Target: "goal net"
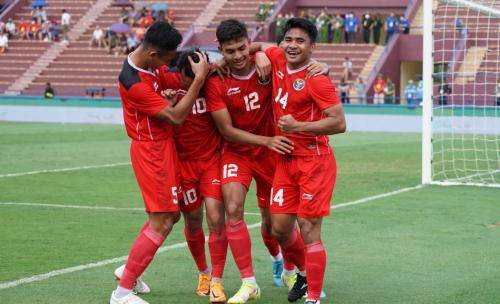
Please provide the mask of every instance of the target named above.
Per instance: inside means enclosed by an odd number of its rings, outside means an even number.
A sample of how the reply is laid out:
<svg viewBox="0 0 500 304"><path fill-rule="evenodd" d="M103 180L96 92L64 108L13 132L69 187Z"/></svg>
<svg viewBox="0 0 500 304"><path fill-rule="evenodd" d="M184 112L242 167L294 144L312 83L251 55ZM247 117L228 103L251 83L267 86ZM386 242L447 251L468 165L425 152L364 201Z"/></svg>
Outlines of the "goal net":
<svg viewBox="0 0 500 304"><path fill-rule="evenodd" d="M500 187L500 57L500 0L433 0L432 4L433 18L431 38L432 42L423 47L432 46L432 76L427 79L433 84L428 86L428 95L432 96L424 106L424 132L428 132L427 142L424 133L423 178L424 183L431 183L449 185L461 184ZM423 39L429 39L428 32Z"/></svg>

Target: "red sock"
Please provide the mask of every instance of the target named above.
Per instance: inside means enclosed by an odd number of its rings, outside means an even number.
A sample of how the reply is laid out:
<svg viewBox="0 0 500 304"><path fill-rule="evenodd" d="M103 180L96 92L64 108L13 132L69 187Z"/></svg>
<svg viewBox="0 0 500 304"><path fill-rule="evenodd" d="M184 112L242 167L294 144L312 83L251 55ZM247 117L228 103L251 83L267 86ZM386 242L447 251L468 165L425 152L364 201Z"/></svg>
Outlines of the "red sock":
<svg viewBox="0 0 500 304"><path fill-rule="evenodd" d="M315 300L319 300L322 288L326 264L326 254L325 250L321 241L317 241L307 245L306 254L306 272L308 288L308 299Z"/></svg>
<svg viewBox="0 0 500 304"><path fill-rule="evenodd" d="M289 264L291 263L297 267L300 271L304 271L306 267L305 258L305 245L302 238L300 232L299 234L298 229L294 229L289 239L285 242L281 244L282 252L285 261ZM290 270L294 268L292 267L288 268L288 265L286 269Z"/></svg>
<svg viewBox="0 0 500 304"><path fill-rule="evenodd" d="M149 220L145 222L140 231L140 233L142 232L150 226L150 222Z"/></svg>
<svg viewBox="0 0 500 304"><path fill-rule="evenodd" d="M209 248L210 256L212 267L212 271L211 276L217 278L222 278L226 260L228 244L228 241L225 228L223 228L221 232L215 231L210 231L209 238Z"/></svg>
<svg viewBox="0 0 500 304"><path fill-rule="evenodd" d="M190 231L184 226L184 232L188 247L195 262L199 271L202 272L206 271L208 268L206 259L205 248L205 236L202 227L195 231Z"/></svg>
<svg viewBox="0 0 500 304"><path fill-rule="evenodd" d="M164 241L165 237L152 229L148 226L140 232L131 249L128 258L122 277L119 284L121 287L132 290L138 276L139 277L143 273L150 263L158 249Z"/></svg>
<svg viewBox="0 0 500 304"><path fill-rule="evenodd" d="M242 278L254 277L251 255L251 242L249 233L246 225L244 221L240 220L235 222L227 222L226 227L227 237L230 248L237 266L240 272Z"/></svg>
<svg viewBox="0 0 500 304"><path fill-rule="evenodd" d="M270 255L274 257L278 255L280 251L279 246L279 244L272 234L268 233L267 232L264 226L261 226L261 235L264 243L268 250L270 254Z"/></svg>

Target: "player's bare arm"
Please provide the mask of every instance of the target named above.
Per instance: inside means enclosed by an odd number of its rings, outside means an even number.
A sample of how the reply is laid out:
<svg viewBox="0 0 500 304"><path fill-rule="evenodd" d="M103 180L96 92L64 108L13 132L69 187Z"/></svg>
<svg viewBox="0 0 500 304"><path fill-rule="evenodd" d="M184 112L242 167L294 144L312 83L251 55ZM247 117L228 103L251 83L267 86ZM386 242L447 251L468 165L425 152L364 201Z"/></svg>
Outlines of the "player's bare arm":
<svg viewBox="0 0 500 304"><path fill-rule="evenodd" d="M278 126L281 131L285 133L292 133L303 132L321 135L329 135L343 133L346 131L346 124L345 117L342 106L340 104L328 108L323 111L325 117L319 121L305 122L297 121L291 114L280 117L278 122Z"/></svg>
<svg viewBox="0 0 500 304"><path fill-rule="evenodd" d="M232 123L231 117L227 109L220 109L222 110L215 111L211 113L214 120L220 133L224 138L225 140L241 144L259 146L265 146L271 150L280 154L284 154L291 153L293 149L293 142L285 137L281 136L268 137L254 134L234 127Z"/></svg>
<svg viewBox="0 0 500 304"><path fill-rule="evenodd" d="M205 79L209 71L208 60L205 53L196 52L196 53L200 59L198 62L194 62L192 58L188 58L195 76L193 82L189 88L186 95L177 104L168 106L154 116L175 126L180 126L185 120L192 108L193 104L198 96L204 84Z"/></svg>

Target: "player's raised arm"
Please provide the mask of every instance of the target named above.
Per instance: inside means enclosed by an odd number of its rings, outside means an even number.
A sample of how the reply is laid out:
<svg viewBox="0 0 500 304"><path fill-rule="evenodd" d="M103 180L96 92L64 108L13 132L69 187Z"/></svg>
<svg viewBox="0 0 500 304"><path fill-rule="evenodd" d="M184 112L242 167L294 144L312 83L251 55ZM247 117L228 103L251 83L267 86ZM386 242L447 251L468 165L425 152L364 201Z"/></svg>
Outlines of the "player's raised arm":
<svg viewBox="0 0 500 304"><path fill-rule="evenodd" d="M154 116L167 122L175 126L178 126L182 124L188 115L203 85L209 70L208 60L205 54L198 52L194 52L197 56L194 58L189 57L189 61L193 72L195 76L193 81L188 90L186 95L175 106L171 105L166 107Z"/></svg>
<svg viewBox="0 0 500 304"><path fill-rule="evenodd" d="M259 146L265 146L271 150L281 154L291 153L293 149L293 142L282 136L276 136L272 137L257 135L234 127L232 123L231 117L227 109L221 109L211 113L214 120L221 135L228 141L241 144Z"/></svg>
<svg viewBox="0 0 500 304"><path fill-rule="evenodd" d="M346 131L346 124L345 117L342 106L339 104L328 108L323 111L325 117L321 120L310 122L304 122L296 121L291 114L280 117L278 122L278 126L282 132L287 133L305 132L320 135L329 135L343 133Z"/></svg>

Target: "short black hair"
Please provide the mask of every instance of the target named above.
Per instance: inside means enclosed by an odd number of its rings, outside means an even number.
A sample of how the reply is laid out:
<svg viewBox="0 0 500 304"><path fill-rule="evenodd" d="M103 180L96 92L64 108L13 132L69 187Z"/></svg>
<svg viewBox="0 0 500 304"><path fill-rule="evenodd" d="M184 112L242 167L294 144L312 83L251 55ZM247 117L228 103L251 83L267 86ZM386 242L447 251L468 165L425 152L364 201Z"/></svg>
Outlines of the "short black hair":
<svg viewBox="0 0 500 304"><path fill-rule="evenodd" d="M241 22L235 19L229 19L221 22L218 26L216 30L216 36L219 43L220 44L241 39L242 38L248 38L248 34L246 26Z"/></svg>
<svg viewBox="0 0 500 304"><path fill-rule="evenodd" d="M310 21L306 19L300 18L292 18L287 21L285 25L284 32L285 34L290 30L294 28L299 28L303 30L307 33L311 40L311 43L315 43L316 39L318 35L318 31L315 25Z"/></svg>
<svg viewBox="0 0 500 304"><path fill-rule="evenodd" d="M194 78L195 76L192 70L190 62L189 63L188 57L192 58L195 63L199 62L199 56L194 52L202 52L197 48L193 48L195 49L189 49L182 52L181 52L177 61L176 67L178 72L184 71L185 75L191 78ZM208 60L208 56L207 54L207 58Z"/></svg>
<svg viewBox="0 0 500 304"><path fill-rule="evenodd" d="M152 46L158 48L159 53L176 50L182 41L182 37L178 30L173 27L167 22L160 21L158 22L154 22L151 26L146 32L143 44L147 47L151 47Z"/></svg>

